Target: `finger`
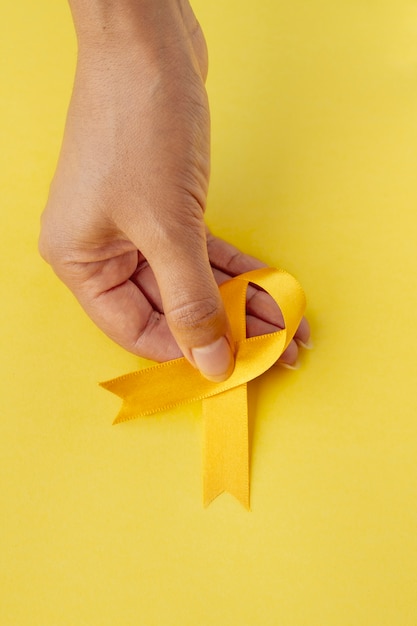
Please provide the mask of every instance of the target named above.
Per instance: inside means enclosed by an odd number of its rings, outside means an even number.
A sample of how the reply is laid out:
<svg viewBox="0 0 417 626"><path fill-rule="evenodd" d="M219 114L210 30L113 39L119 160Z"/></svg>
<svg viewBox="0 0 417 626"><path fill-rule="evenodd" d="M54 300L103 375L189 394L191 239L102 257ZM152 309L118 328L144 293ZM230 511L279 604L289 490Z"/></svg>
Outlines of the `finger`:
<svg viewBox="0 0 417 626"><path fill-rule="evenodd" d="M289 366L290 369L298 369L297 363L298 353L298 345L293 339L281 356L278 362L280 365Z"/></svg>
<svg viewBox="0 0 417 626"><path fill-rule="evenodd" d="M294 338L299 346L309 349L312 349L311 333L309 324L306 318L303 317L298 328Z"/></svg>
<svg viewBox="0 0 417 626"><path fill-rule="evenodd" d="M221 297L210 266L206 245L204 225L202 221L196 223L195 219L188 225L185 220L173 226L173 231L161 235L156 244L148 250L143 250L155 276L161 296L163 310L170 329L181 350L188 360L200 370L203 375L211 380L220 381L229 377L234 367L233 345L228 322Z"/></svg>
<svg viewBox="0 0 417 626"><path fill-rule="evenodd" d="M157 361L165 361L183 356L169 329L165 316L155 309L138 287L129 278L137 262L137 251L115 257L102 262L82 264L74 264L66 270L65 281L72 290L89 316L101 330L117 343L132 353Z"/></svg>
<svg viewBox="0 0 417 626"><path fill-rule="evenodd" d="M256 269L267 267L265 263L254 257L244 253L231 244L215 236L214 236L208 229L206 232L208 253L212 266L221 270L230 276L234 276Z"/></svg>

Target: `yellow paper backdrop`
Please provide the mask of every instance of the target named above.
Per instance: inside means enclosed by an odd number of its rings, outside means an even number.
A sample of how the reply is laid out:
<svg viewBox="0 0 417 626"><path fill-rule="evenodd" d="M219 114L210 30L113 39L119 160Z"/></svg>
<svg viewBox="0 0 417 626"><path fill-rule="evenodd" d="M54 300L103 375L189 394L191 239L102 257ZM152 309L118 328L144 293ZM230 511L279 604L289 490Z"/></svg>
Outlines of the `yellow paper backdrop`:
<svg viewBox="0 0 417 626"><path fill-rule="evenodd" d="M211 64L209 82L213 124L213 170L207 218L214 231L273 265L284 267L299 279L307 292L315 350L302 355L300 371L274 369L248 387L252 443L251 514L226 494L204 511L201 502L201 419L198 405L112 427L120 402L97 386L97 382L133 370L139 362L102 336L36 253L38 221L58 151L74 69L75 41L65 0L0 3L0 204L1 260L0 345L1 349L0 468L0 624L6 626L352 626L415 626L417 622L417 335L415 326L417 302L417 8L411 0L214 1L193 3L209 42Z"/></svg>

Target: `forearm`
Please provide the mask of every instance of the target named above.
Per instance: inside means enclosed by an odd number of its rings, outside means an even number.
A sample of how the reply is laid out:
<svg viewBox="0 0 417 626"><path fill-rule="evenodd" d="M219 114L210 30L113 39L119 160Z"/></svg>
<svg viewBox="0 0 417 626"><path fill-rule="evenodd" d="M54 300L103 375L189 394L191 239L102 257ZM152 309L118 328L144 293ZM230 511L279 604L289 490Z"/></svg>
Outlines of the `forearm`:
<svg viewBox="0 0 417 626"><path fill-rule="evenodd" d="M170 39L179 36L185 4L189 6L187 0L68 0L72 15L80 49L89 48L106 47L116 45L128 46L133 42L141 42L145 45L156 47L166 46Z"/></svg>

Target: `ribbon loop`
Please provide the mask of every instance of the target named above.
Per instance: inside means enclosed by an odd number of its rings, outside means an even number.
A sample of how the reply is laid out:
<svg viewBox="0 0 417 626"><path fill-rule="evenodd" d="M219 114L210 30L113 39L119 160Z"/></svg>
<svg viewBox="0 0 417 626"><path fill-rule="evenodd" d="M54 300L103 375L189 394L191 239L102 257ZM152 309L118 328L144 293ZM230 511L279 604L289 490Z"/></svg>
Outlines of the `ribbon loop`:
<svg viewBox="0 0 417 626"><path fill-rule="evenodd" d="M114 424L168 410L175 407L197 401L203 401L204 427L204 501L206 505L223 491L229 491L247 508L249 508L249 481L246 383L264 372L274 364L289 344L301 321L305 306L305 296L298 282L285 271L269 268L262 268L238 276L221 285L220 289L236 345L236 359L235 370L228 380L221 383L214 383L206 379L183 358L158 364L99 384L124 399ZM257 284L270 294L278 304L284 318L285 328L273 333L246 339L246 320L245 313L246 291L249 283Z"/></svg>

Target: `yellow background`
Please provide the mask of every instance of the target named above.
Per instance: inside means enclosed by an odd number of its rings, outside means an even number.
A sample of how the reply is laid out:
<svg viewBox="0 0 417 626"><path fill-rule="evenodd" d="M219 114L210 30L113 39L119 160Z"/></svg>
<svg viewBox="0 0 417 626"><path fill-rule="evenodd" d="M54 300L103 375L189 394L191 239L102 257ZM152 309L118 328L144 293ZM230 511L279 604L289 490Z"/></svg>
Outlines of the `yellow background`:
<svg viewBox="0 0 417 626"><path fill-rule="evenodd" d="M36 254L38 222L58 152L75 62L75 41L65 0L20 0L0 7L0 199L1 207L0 398L0 622L2 626L324 626L415 626L417 622L417 318L417 203L417 8L411 0L203 1L194 4L208 39L211 62L209 84L213 122L213 171L207 218L213 230L242 248L297 275L307 293L315 350L302 355L302 369L292 372L275 368L250 386L252 446L252 513L225 494L204 511L201 504L201 420L198 406L111 427L120 401L97 386L97 382L137 368L137 360L110 342L93 326L71 295Z"/></svg>

